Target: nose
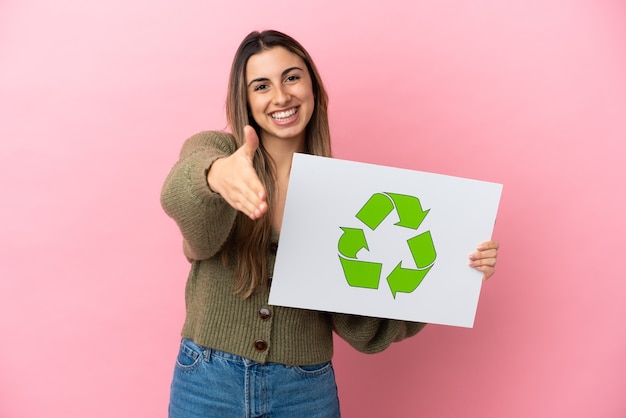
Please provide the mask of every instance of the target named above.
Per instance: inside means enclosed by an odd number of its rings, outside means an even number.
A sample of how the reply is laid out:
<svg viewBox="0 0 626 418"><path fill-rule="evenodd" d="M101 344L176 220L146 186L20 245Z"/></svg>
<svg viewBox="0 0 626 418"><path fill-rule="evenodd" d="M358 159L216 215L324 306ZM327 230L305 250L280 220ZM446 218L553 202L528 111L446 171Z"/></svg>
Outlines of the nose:
<svg viewBox="0 0 626 418"><path fill-rule="evenodd" d="M275 105L279 106L283 106L289 102L291 98L291 97L288 91L284 86L280 86L280 87L275 89L274 102Z"/></svg>

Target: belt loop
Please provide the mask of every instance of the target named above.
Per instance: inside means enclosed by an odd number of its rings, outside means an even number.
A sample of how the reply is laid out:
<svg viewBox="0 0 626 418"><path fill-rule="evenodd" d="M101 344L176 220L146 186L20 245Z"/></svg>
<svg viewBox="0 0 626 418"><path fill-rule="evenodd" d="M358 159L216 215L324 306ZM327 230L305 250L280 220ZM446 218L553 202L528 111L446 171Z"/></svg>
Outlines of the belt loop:
<svg viewBox="0 0 626 418"><path fill-rule="evenodd" d="M212 349L208 347L207 346L203 352L204 357L204 361L209 362L211 361Z"/></svg>

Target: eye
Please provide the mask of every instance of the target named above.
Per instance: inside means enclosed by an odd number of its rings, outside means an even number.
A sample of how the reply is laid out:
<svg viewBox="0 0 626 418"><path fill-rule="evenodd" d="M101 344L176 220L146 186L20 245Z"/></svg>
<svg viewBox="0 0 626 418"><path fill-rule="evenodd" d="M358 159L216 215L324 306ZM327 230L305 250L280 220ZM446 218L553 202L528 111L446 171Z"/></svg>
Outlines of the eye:
<svg viewBox="0 0 626 418"><path fill-rule="evenodd" d="M285 80L288 83L292 83L297 81L300 80L301 77L297 75L293 74L288 76L287 76Z"/></svg>
<svg viewBox="0 0 626 418"><path fill-rule="evenodd" d="M268 87L268 85L266 84L259 84L254 87L254 91L262 91L267 89Z"/></svg>

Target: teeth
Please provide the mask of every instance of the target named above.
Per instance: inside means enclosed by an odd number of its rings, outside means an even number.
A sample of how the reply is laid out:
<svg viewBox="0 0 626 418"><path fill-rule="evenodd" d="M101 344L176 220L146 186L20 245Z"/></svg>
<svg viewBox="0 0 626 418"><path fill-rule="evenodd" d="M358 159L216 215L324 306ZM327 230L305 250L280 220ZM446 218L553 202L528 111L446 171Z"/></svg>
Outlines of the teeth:
<svg viewBox="0 0 626 418"><path fill-rule="evenodd" d="M296 108L292 108L292 109L286 111L276 112L271 114L271 117L275 119L284 119L288 118L292 116L296 113L297 109Z"/></svg>

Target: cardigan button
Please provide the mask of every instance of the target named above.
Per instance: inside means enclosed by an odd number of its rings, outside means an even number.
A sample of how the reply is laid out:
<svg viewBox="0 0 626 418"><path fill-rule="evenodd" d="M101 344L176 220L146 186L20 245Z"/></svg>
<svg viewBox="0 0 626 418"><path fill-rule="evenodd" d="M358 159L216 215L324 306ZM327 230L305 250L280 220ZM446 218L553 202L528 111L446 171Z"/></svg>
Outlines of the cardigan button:
<svg viewBox="0 0 626 418"><path fill-rule="evenodd" d="M256 351L261 352L263 352L267 350L268 346L267 342L264 340L256 340L254 343L254 347Z"/></svg>
<svg viewBox="0 0 626 418"><path fill-rule="evenodd" d="M266 307L262 307L258 312L259 318L263 320L267 320L271 317L271 313L270 309Z"/></svg>

